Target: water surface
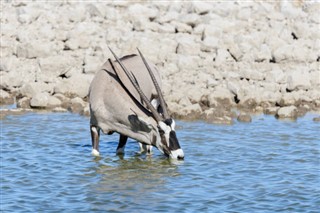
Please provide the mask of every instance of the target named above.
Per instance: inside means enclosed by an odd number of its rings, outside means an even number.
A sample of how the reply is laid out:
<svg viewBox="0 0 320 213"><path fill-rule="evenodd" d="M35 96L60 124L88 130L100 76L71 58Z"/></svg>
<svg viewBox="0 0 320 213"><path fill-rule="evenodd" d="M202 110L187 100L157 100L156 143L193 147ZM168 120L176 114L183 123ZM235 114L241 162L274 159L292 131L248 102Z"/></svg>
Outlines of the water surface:
<svg viewBox="0 0 320 213"><path fill-rule="evenodd" d="M69 113L30 113L25 115L9 116L1 121L1 211L6 212L199 212L318 212L320 204L320 146L319 137L320 123L311 121L315 115L310 114L296 121L280 121L271 116L256 116L250 124L237 123L231 126L215 125L202 122L177 122L180 128L177 132L180 143L185 153L185 160L181 162L170 161L164 157L155 148L152 156L140 155L138 144L132 140L128 142L125 156L120 157L115 154L118 139L118 135L102 135L100 145L101 157L91 157L91 145L89 127L89 118Z"/></svg>

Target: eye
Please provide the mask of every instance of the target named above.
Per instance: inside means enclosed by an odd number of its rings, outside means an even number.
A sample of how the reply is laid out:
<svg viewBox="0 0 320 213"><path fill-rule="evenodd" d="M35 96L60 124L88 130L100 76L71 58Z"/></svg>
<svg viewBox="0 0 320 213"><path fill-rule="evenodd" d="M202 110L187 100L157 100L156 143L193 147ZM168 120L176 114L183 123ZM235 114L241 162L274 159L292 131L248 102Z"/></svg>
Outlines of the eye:
<svg viewBox="0 0 320 213"><path fill-rule="evenodd" d="M163 135L165 132L160 128L158 128L159 130L160 135Z"/></svg>

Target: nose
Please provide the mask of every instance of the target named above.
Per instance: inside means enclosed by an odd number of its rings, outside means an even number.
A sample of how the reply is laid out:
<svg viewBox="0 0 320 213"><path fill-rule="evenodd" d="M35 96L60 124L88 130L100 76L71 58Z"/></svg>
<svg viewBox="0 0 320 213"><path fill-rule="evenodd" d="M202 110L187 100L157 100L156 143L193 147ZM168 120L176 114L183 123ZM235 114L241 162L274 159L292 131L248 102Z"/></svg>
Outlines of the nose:
<svg viewBox="0 0 320 213"><path fill-rule="evenodd" d="M177 156L177 159L180 160L184 160L184 156Z"/></svg>
<svg viewBox="0 0 320 213"><path fill-rule="evenodd" d="M171 151L170 157L173 159L182 160L184 159L184 151L183 153L182 149L176 149L178 150Z"/></svg>

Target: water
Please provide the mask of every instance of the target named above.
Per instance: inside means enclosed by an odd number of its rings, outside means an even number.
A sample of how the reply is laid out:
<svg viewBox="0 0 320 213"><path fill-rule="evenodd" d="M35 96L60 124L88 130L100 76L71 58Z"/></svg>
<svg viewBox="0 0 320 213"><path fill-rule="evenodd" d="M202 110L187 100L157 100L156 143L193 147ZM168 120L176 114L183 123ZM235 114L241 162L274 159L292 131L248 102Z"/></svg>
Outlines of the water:
<svg viewBox="0 0 320 213"><path fill-rule="evenodd" d="M256 116L250 124L237 123L231 126L215 125L200 122L176 122L180 127L177 133L186 156L183 162L172 162L164 157L155 148L152 156L140 155L137 143L131 140L127 144L125 157L115 156L118 135L102 135L100 146L102 156L98 158L91 156L91 145L88 118L68 113L31 113L17 116L9 116L2 121L1 144L1 211L6 212L199 212L319 212L320 200L320 130L320 124L312 121L314 115L310 114L295 122L277 120L271 116Z"/></svg>

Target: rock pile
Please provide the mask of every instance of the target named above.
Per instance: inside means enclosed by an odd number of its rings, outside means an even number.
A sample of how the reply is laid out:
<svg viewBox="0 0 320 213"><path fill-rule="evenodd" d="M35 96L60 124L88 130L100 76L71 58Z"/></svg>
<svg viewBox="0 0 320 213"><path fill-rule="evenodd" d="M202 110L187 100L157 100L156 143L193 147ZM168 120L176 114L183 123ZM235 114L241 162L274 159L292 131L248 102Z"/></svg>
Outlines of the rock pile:
<svg viewBox="0 0 320 213"><path fill-rule="evenodd" d="M235 107L245 112L264 112L270 114L277 114L278 118L287 117L295 118L311 110L320 110L320 71L319 66L320 54L320 19L318 14L320 3L300 0L272 2L262 1L202 2L122 1L90 3L82 3L65 0L60 2L38 2L16 1L1 2L1 60L0 65L1 87L0 103L9 103L15 96L19 107L48 108L57 111L65 109L88 114L88 104L86 100L89 85L96 71L111 55L106 47L110 45L118 55L136 53L136 46L152 61L158 65L162 75L164 93L170 109L176 117L193 119L200 118L219 123L231 123L233 118L238 117L232 111ZM237 119L251 121L245 114Z"/></svg>

